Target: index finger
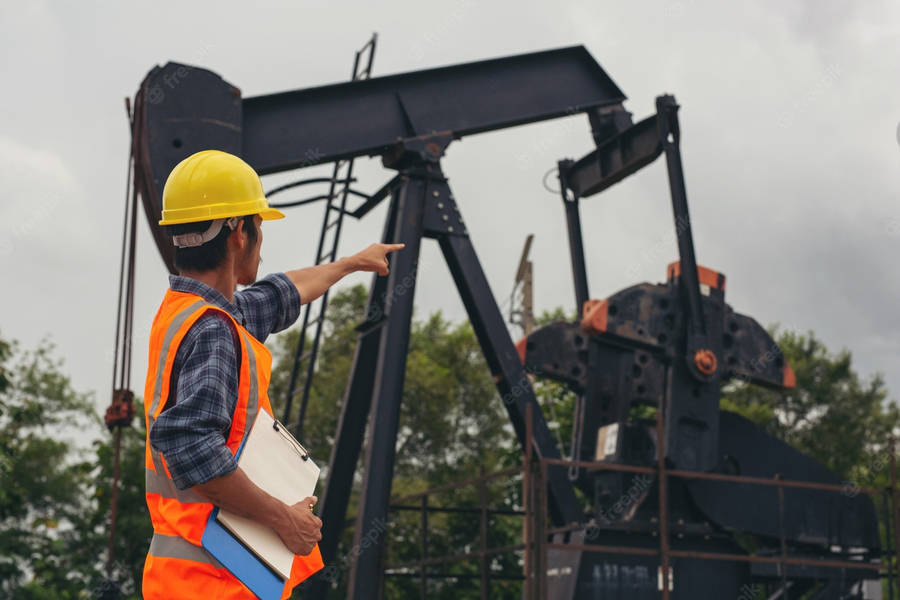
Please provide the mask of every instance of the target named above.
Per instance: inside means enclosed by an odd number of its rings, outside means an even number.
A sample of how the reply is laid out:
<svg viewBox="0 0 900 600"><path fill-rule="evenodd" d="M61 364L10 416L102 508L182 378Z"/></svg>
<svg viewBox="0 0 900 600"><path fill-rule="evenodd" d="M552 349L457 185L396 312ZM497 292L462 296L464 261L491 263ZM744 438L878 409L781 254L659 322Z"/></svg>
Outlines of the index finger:
<svg viewBox="0 0 900 600"><path fill-rule="evenodd" d="M405 243L397 243L395 244L383 244L384 247L386 251L390 252L394 251L399 250L405 247Z"/></svg>

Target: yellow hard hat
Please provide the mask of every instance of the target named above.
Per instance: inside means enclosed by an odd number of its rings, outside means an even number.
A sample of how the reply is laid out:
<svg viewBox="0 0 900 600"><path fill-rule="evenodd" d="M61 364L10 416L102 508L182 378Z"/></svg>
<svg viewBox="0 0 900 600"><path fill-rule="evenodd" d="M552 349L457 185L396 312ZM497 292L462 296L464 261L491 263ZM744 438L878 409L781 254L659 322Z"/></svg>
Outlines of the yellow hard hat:
<svg viewBox="0 0 900 600"><path fill-rule="evenodd" d="M281 211L269 207L259 176L250 165L237 156L218 150L205 150L189 156L176 165L168 177L164 188L162 218L158 225L170 225L259 214L263 220L279 219L285 216Z"/></svg>

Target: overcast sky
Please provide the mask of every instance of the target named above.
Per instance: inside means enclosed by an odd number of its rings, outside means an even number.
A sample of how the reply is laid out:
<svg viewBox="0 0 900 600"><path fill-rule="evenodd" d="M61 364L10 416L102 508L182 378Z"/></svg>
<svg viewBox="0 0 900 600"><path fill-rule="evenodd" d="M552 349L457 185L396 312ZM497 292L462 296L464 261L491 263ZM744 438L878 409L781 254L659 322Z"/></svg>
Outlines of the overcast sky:
<svg viewBox="0 0 900 600"><path fill-rule="evenodd" d="M349 77L354 50L379 33L373 75L378 76L583 43L629 98L626 105L637 120L650 114L657 94L673 93L681 105L682 151L698 262L727 275L727 300L736 311L799 331L813 330L832 350L851 349L860 374L884 373L895 399L900 383L897 298L900 294L899 103L898 97L900 5L888 2L624 2L515 2L301 3L154 2L58 3L32 1L3 4L0 13L3 88L0 115L0 267L3 277L1 335L33 348L45 335L54 341L78 390L94 390L99 411L109 403L119 255L129 137L123 103L152 66L172 60L212 69L249 96L343 81ZM580 116L466 138L451 145L443 165L495 295L506 301L525 235L533 233L535 309L575 308L561 201L542 186L542 178L562 157L578 158L593 148L586 117ZM678 258L663 160L659 160L638 175L583 203L582 213L591 295L600 299L634 283L664 281L666 264ZM290 210L288 219L266 224L261 273L311 265L321 217L321 205ZM133 387L141 395L146 368L146 335L167 283L165 271L143 221L139 237ZM435 242L424 240L416 293L418 315L439 309L455 321L467 318ZM346 224L340 254L354 252L380 237L384 208ZM357 161L358 188L373 192L392 175L377 160ZM371 276L359 274L338 284L370 283ZM263 178L268 189L285 178Z"/></svg>

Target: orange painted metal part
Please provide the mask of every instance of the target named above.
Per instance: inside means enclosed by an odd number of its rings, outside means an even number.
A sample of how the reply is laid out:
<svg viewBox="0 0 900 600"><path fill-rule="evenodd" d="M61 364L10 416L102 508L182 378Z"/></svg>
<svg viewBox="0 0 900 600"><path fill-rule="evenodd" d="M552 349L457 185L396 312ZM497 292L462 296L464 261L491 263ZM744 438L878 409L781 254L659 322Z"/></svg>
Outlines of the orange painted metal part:
<svg viewBox="0 0 900 600"><path fill-rule="evenodd" d="M516 350L519 356L522 363L525 364L526 351L527 347L527 336L517 341L515 345Z"/></svg>
<svg viewBox="0 0 900 600"><path fill-rule="evenodd" d="M790 365L785 364L783 368L783 386L786 388L794 388L796 385L796 377L795 373Z"/></svg>
<svg viewBox="0 0 900 600"><path fill-rule="evenodd" d="M584 330L589 333L601 333L607 331L608 317L608 300L587 300L583 306L583 315L581 325Z"/></svg>
<svg viewBox="0 0 900 600"><path fill-rule="evenodd" d="M725 276L722 274L712 269L698 265L698 275L699 283L725 292ZM671 262L667 267L667 279L670 280L681 275L681 268L680 261Z"/></svg>
<svg viewBox="0 0 900 600"><path fill-rule="evenodd" d="M714 353L708 349L701 349L696 352L694 356L694 361L697 368L700 372L706 375L711 375L717 370L717 359Z"/></svg>

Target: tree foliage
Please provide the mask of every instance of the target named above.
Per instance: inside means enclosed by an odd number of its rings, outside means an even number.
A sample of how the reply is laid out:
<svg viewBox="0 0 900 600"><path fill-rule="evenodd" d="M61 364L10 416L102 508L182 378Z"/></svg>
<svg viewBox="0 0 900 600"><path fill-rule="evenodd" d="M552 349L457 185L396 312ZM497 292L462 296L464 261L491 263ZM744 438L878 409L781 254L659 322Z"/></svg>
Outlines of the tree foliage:
<svg viewBox="0 0 900 600"><path fill-rule="evenodd" d="M884 477L889 438L900 428L900 413L896 404L888 401L888 391L880 374L863 381L853 368L851 351L845 349L832 354L812 332L779 331L774 325L770 331L796 375L796 387L786 391L772 391L737 381L723 391L722 407L738 412L764 427L772 434L821 462L840 476L848 480L870 479L875 476L872 467Z"/></svg>
<svg viewBox="0 0 900 600"><path fill-rule="evenodd" d="M34 350L24 351L15 343L0 340L0 596L19 599L84 598L103 581L106 554L113 448L110 437L96 412L91 396L74 390L49 342L43 342ZM121 482L118 501L119 519L114 575L128 596L138 597L141 570L152 527L144 504L143 461L144 436L140 427L123 431ZM86 437L99 438L91 448L84 445Z"/></svg>
<svg viewBox="0 0 900 600"><path fill-rule="evenodd" d="M0 339L0 595L7 598L85 598L104 578L114 447L88 395L75 392L48 342L26 352L15 343ZM521 465L521 451L470 324L454 324L437 311L424 318L413 317L396 451L392 498L458 482L477 474ZM796 374L797 387L780 393L735 382L723 389L722 408L740 412L858 486L884 486L887 482L887 442L900 424L898 409L889 399L881 375L863 381L854 370L849 350L833 354L812 334L772 331ZM364 319L367 290L361 285L333 293L301 436L327 478L327 467L357 342L356 326ZM144 501L144 420L137 418L133 428L123 430L114 575L127 597L138 597L143 563L152 529ZM481 515L477 512L436 512L429 514L429 556L464 554L478 549ZM534 391L564 456L570 453L574 395L559 383L535 379ZM414 510L392 510L387 528L387 566L416 562L421 552L420 512ZM479 559L474 557L431 567L429 572L457 574L461 579L429 580L429 598L479 598ZM269 393L276 415L281 417L299 330L297 326L270 341L275 360ZM490 509L520 510L522 505L520 476L492 481L483 489ZM488 548L521 543L522 521L520 516L495 514L489 518ZM471 486L429 496L429 507L479 507L481 489ZM328 598L343 598L353 548L353 522L343 532L336 566L345 575ZM385 582L387 598L419 597L419 580L415 577L388 577ZM492 557L488 566L494 574L516 575L522 568L519 554L508 553ZM513 580L493 580L492 598L521 598L521 582ZM356 513L363 463L361 456L349 504L348 518ZM75 431L98 438L92 449L80 447L72 438ZM558 309L541 315L537 324L575 317ZM300 372L297 389L301 391L306 373ZM309 351L313 340L307 338L304 352ZM418 507L419 499L405 504Z"/></svg>
<svg viewBox="0 0 900 600"><path fill-rule="evenodd" d="M398 434L392 497L407 495L472 477L482 469L488 473L521 463L518 444L470 324L452 324L437 311L425 319L413 318ZM361 285L338 292L329 302L327 327L303 427L303 438L322 463L327 464L349 376L357 334L354 328L364 317L367 292ZM460 553L477 546L479 531L478 514L438 513L429 514L430 556ZM396 565L420 559L420 513L413 511L396 511L389 516L387 564ZM298 332L293 330L275 344L276 363L269 392L274 404L282 406ZM490 508L520 508L520 477L491 483L486 488ZM491 518L488 545L492 547L521 542L521 518L496 518ZM478 579L449 582L430 580L429 598L464 598L478 591ZM473 486L429 497L429 506L478 506L479 488ZM418 593L419 580L394 576L387 581L387 597L404 597ZM431 572L447 572L472 575L480 571L476 558L434 568ZM503 556L493 561L491 569L508 574L522 571L515 557ZM498 581L495 597L520 597L519 587ZM352 555L352 528L345 530L339 556L344 559ZM354 515L361 479L356 480L348 512ZM343 598L343 586L331 592L330 597ZM339 560L340 566L349 567L348 560ZM299 390L305 374L300 374Z"/></svg>
<svg viewBox="0 0 900 600"><path fill-rule="evenodd" d="M60 363L53 358L53 346L46 341L33 351L21 351L16 343L3 341L0 345L0 370L3 374L0 389L0 588L5 596L14 598L75 597L88 586L94 573L89 569L80 568L82 553L80 546L83 500L90 483L90 475L94 467L65 435L96 423L90 398L73 390L69 380L62 372Z"/></svg>

